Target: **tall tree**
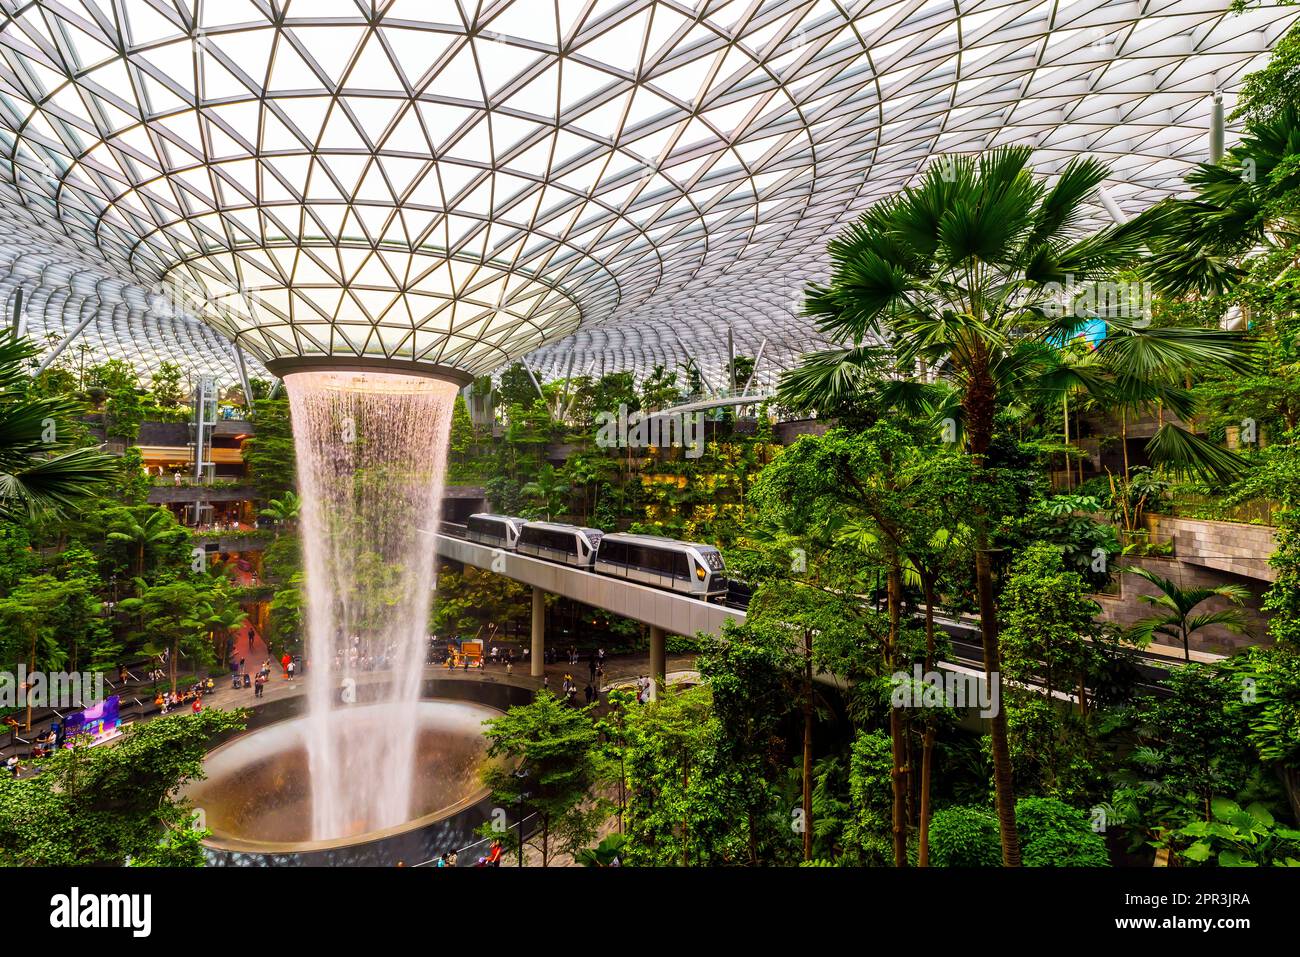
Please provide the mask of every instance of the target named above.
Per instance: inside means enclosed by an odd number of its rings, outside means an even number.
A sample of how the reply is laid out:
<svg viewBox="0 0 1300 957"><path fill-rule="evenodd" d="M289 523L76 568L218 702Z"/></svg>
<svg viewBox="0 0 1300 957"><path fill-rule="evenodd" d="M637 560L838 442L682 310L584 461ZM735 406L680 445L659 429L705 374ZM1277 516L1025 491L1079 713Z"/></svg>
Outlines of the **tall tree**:
<svg viewBox="0 0 1300 957"><path fill-rule="evenodd" d="M531 704L513 707L504 716L485 722L489 756L503 760L485 766L482 778L499 804L537 815L538 829L535 844L545 868L561 850L575 854L594 837L596 818L588 794L597 777L597 731L587 712L569 707L544 689Z"/></svg>
<svg viewBox="0 0 1300 957"><path fill-rule="evenodd" d="M875 379L923 374L911 392L928 390L935 375L952 391L957 403L942 425L946 439L962 439L984 482L996 482L990 456L999 406L1018 393L1052 393L1075 388L1107 398L1110 404L1149 409L1155 404L1191 414L1184 375L1201 366L1248 369L1251 355L1240 335L1216 329L1150 327L1140 315L1111 315L1095 366L1068 366L1060 359L1061 346L1073 338L1094 315L1081 310L1065 284L1106 282L1139 258L1149 237L1165 224L1159 217L1144 217L1089 233L1080 228L1084 203L1109 173L1105 166L1089 158L1070 162L1051 185L1031 174L1029 148L1012 147L977 156L942 157L926 171L918 185L876 205L830 245L832 273L829 283L810 287L806 307L826 334L851 341L851 347L810 356L803 367L782 378L783 402L798 404L832 403ZM1236 457L1167 420L1147 445L1153 455L1185 468L1230 475L1241 468ZM976 512L970 521L975 538L975 576L988 681L1001 672L989 524ZM1015 794L1004 713L992 718L994 786L1005 865L1017 866L1021 860L1015 822Z"/></svg>

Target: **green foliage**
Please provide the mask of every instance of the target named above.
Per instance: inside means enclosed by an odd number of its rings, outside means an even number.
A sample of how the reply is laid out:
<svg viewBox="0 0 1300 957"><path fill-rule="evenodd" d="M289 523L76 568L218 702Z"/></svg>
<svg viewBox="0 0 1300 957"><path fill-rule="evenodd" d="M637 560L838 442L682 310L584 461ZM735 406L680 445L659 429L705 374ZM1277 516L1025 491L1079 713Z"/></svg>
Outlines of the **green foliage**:
<svg viewBox="0 0 1300 957"><path fill-rule="evenodd" d="M508 367L501 373L498 385L496 390L502 405L508 409L513 406L528 408L539 397L530 374L522 362L516 362Z"/></svg>
<svg viewBox="0 0 1300 957"><path fill-rule="evenodd" d="M892 825L891 744L889 735L882 732L859 731L853 741L850 754L849 789L851 816L845 828L844 843L850 862L864 866L885 866L893 863L891 832Z"/></svg>
<svg viewBox="0 0 1300 957"><path fill-rule="evenodd" d="M677 386L677 372L668 372L662 364L655 366L641 384L641 407L647 410L657 410L672 405L679 397L679 390Z"/></svg>
<svg viewBox="0 0 1300 957"><path fill-rule="evenodd" d="M171 830L190 827L189 805L175 796L187 781L202 777L202 759L216 736L240 729L244 723L243 713L207 709L196 715L178 715L128 726L113 746L62 750L42 761L43 774L17 779L0 774L0 866L121 866L129 860L166 866L190 866L197 863L193 836L172 837Z"/></svg>
<svg viewBox="0 0 1300 957"><path fill-rule="evenodd" d="M440 569L431 619L433 633L446 636L472 637L478 635L486 626L494 625L503 631L511 621L526 621L531 613L531 592L527 586L505 576L466 566L458 573L447 567Z"/></svg>
<svg viewBox="0 0 1300 957"><path fill-rule="evenodd" d="M1275 41L1270 51L1269 60L1265 67L1248 75L1243 82L1234 116L1244 118L1249 122L1269 119L1287 107L1300 106L1300 52L1300 24L1292 26L1287 33ZM1245 5L1244 0L1234 0L1234 8Z"/></svg>
<svg viewBox="0 0 1300 957"><path fill-rule="evenodd" d="M1093 650L1089 639L1098 633L1100 627L1095 620L1100 608L1087 594L1092 590L1079 574L1067 570L1060 550L1050 543L1033 543L1016 559L1002 591L999 609L1001 622L1002 668L1004 676L1014 681L1042 680L1048 691L1075 688L1093 664Z"/></svg>
<svg viewBox="0 0 1300 957"><path fill-rule="evenodd" d="M788 813L776 806L776 791L758 772L753 762L737 763L736 749L712 709L708 685L661 695L657 701L628 711L626 768L628 784L628 806L625 818L628 864L659 866L711 866L780 860L792 851ZM784 836L786 855L773 845Z"/></svg>
<svg viewBox="0 0 1300 957"><path fill-rule="evenodd" d="M183 409L185 401L185 391L182 384L184 375L180 366L173 362L163 360L152 373L151 384L151 391L154 401L159 408L165 410Z"/></svg>
<svg viewBox="0 0 1300 957"><path fill-rule="evenodd" d="M66 515L88 501L112 475L116 464L111 457L83 445L84 433L75 423L84 410L80 402L66 396L42 396L30 393L27 365L39 352L31 340L8 337L0 341L0 520L25 521Z"/></svg>
<svg viewBox="0 0 1300 957"><path fill-rule="evenodd" d="M1017 826L1022 842L1024 865L1038 867L1076 867L1107 866L1109 859L1103 838L1092 830L1088 819L1083 812L1053 798L1027 797L1017 801L1015 813ZM990 811L980 807L954 806L935 812L930 831L931 861L936 866L967 867L995 867L1001 864L997 819Z"/></svg>
<svg viewBox="0 0 1300 957"><path fill-rule="evenodd" d="M596 730L586 711L571 708L543 689L531 704L513 707L504 716L484 722L489 757L500 759L483 767L483 782L492 790L493 800L508 808L523 807L524 813L537 815L539 829L532 841L546 867L560 851L576 855L590 844L603 813L598 801L593 803L588 794L597 777Z"/></svg>
<svg viewBox="0 0 1300 957"><path fill-rule="evenodd" d="M1235 633L1246 631L1246 619L1237 606L1213 612L1196 612L1197 607L1214 597L1226 599L1236 606L1242 605L1251 594L1244 586L1233 583L1184 589L1173 581L1144 568L1134 567L1125 571L1154 584L1159 591L1154 595L1139 595L1138 600L1157 608L1156 614L1136 622L1130 631L1136 640L1145 643L1158 636L1181 642L1186 658L1190 662L1190 643L1192 635L1210 626L1219 626Z"/></svg>
<svg viewBox="0 0 1300 957"><path fill-rule="evenodd" d="M1085 813L1057 799L1044 797L1025 797L1018 801L1016 807L1016 822L1022 838L1023 862L1026 867L1104 867L1110 864L1104 838L1094 830Z"/></svg>
<svg viewBox="0 0 1300 957"><path fill-rule="evenodd" d="M997 819L991 812L977 807L955 806L936 811L932 818L929 831L930 859L932 865L943 867L997 867L1002 862Z"/></svg>
<svg viewBox="0 0 1300 957"><path fill-rule="evenodd" d="M142 453L138 446L128 446L118 463L116 473L112 485L112 492L115 499L121 504L132 507L146 506L152 484L145 470Z"/></svg>
<svg viewBox="0 0 1300 957"><path fill-rule="evenodd" d="M295 489L296 461L289 403L286 398L258 399L254 404L254 412L257 424L255 434L246 439L243 445L243 455L261 499L269 500L282 497L285 493Z"/></svg>
<svg viewBox="0 0 1300 957"><path fill-rule="evenodd" d="M1280 826L1266 807L1257 801L1244 808L1228 798L1215 798L1211 803L1212 819L1207 821L1194 821L1178 829L1176 835L1194 841L1180 853L1184 860L1196 863L1214 862L1223 867L1251 867L1265 865L1300 867L1300 830Z"/></svg>

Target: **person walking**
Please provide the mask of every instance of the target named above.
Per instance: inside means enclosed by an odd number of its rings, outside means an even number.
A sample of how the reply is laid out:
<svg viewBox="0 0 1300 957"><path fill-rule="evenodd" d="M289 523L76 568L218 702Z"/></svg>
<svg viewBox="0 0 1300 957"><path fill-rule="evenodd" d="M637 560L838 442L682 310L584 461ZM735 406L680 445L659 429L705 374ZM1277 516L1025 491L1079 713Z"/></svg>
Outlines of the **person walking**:
<svg viewBox="0 0 1300 957"><path fill-rule="evenodd" d="M286 667L286 677L289 682L293 682L296 668L296 663L292 660L290 660Z"/></svg>

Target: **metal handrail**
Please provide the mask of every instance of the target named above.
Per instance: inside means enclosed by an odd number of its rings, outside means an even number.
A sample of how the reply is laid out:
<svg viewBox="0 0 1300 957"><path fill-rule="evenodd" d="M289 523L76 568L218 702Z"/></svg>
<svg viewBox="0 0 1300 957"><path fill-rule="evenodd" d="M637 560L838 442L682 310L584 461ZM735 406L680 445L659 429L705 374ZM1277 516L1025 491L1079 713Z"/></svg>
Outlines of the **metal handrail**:
<svg viewBox="0 0 1300 957"><path fill-rule="evenodd" d="M476 847L499 839L495 837L486 837L464 847L456 849L447 853L454 853L459 858L462 853ZM518 828L529 821L538 817L535 811L514 824L508 825L505 829L506 832L513 828ZM433 866L441 858L435 858L413 865L417 867Z"/></svg>

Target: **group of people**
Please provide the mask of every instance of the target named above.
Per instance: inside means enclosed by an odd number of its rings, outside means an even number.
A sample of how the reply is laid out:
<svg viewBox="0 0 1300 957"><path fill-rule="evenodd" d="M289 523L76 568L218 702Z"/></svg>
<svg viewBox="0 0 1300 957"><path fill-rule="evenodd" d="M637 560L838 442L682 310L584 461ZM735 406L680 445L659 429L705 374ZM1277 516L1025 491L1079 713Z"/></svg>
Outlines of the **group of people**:
<svg viewBox="0 0 1300 957"><path fill-rule="evenodd" d="M197 531L202 533L209 532L242 531L243 527L239 521L233 519L228 521L217 520L212 522L199 524L196 528Z"/></svg>
<svg viewBox="0 0 1300 957"><path fill-rule="evenodd" d="M493 841L487 855L481 856L475 862L474 867L500 867L503 855L503 847L499 841ZM434 867L453 867L457 865L458 855L455 849L442 854L434 863Z"/></svg>
<svg viewBox="0 0 1300 957"><path fill-rule="evenodd" d="M563 679L561 691L566 703L572 705L576 704L576 697L578 690L576 681L571 674L566 673ZM583 690L585 702L588 706L596 702L599 698L599 691L589 682ZM549 685L548 679L544 677L543 681L544 687Z"/></svg>
<svg viewBox="0 0 1300 957"><path fill-rule="evenodd" d="M255 699L263 697L265 684L269 681L271 666L271 659L266 659L258 670L251 674L246 670L246 658L242 657L237 659L231 658L230 669L233 689L253 687Z"/></svg>
<svg viewBox="0 0 1300 957"><path fill-rule="evenodd" d="M162 714L167 714L172 711L188 705L193 713L198 714L202 708L202 696L215 688L215 681L210 677L205 680L199 680L183 691L171 692L161 692L155 696L155 705L159 706Z"/></svg>

